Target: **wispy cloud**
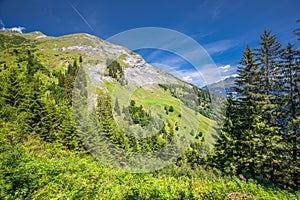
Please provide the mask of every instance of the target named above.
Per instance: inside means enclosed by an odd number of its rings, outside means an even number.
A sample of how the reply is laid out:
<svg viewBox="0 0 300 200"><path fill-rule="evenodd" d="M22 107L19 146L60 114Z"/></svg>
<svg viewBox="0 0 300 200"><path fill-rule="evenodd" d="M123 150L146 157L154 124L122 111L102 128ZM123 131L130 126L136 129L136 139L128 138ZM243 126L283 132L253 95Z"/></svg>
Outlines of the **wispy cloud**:
<svg viewBox="0 0 300 200"><path fill-rule="evenodd" d="M221 6L223 5L220 4L216 4L218 5L214 8L213 13L213 18L217 17L220 13L221 11Z"/></svg>
<svg viewBox="0 0 300 200"><path fill-rule="evenodd" d="M114 40L114 37L107 40L124 46L128 46L132 49L140 49L140 44L142 40L143 48L147 49L157 49L157 51L152 52L147 52L149 55L144 57L150 64L157 63L168 66L168 70L163 69L163 70L176 76L181 79L184 79L190 81L199 86L215 82L221 79L220 73L217 67L212 59L209 55L207 51L196 41L189 37L185 35L176 33L171 34L165 30L155 30L160 32L159 34L155 34L154 40L149 40L154 35L148 35L147 31L143 30L143 38L139 38L141 34L137 34L137 37L128 36L128 32L126 32L124 36L119 36L119 38L126 38L126 40L123 39L120 43L120 39ZM144 37L148 39L145 41Z"/></svg>
<svg viewBox="0 0 300 200"><path fill-rule="evenodd" d="M66 0L71 7L79 16L88 27L93 31L94 30L90 24L88 22L84 16L80 13L78 9L76 9L76 8L72 3L67 0Z"/></svg>
<svg viewBox="0 0 300 200"><path fill-rule="evenodd" d="M234 41L236 40L232 40L226 39L228 40L221 40L211 43L204 45L204 47L209 54L214 54L221 53L238 45L238 42Z"/></svg>
<svg viewBox="0 0 300 200"><path fill-rule="evenodd" d="M186 82L191 83L199 87L203 87L203 86L223 80L230 77L237 77L236 70L236 66L232 66L229 64L217 67L213 64L209 64L198 69L194 68L182 68L182 65L167 65L159 63L149 63L157 67L166 72L171 74L180 79ZM174 59L169 63L180 63L180 61L176 61L176 59Z"/></svg>
<svg viewBox="0 0 300 200"><path fill-rule="evenodd" d="M212 17L213 19L220 15L221 11L221 9L223 5L224 2L222 0L218 0L216 3L214 9L213 7Z"/></svg>
<svg viewBox="0 0 300 200"><path fill-rule="evenodd" d="M204 38L211 35L215 33L216 32L210 31L212 32L199 32L191 35L192 38L197 38L195 39Z"/></svg>
<svg viewBox="0 0 300 200"><path fill-rule="evenodd" d="M151 61L149 62L152 63L160 63L164 65L169 66L170 68L178 70L179 69L188 63L185 60L178 56L161 57L157 56L160 54L155 55L158 57L152 57L152 59L146 58ZM150 56L155 56L153 55L152 55Z"/></svg>

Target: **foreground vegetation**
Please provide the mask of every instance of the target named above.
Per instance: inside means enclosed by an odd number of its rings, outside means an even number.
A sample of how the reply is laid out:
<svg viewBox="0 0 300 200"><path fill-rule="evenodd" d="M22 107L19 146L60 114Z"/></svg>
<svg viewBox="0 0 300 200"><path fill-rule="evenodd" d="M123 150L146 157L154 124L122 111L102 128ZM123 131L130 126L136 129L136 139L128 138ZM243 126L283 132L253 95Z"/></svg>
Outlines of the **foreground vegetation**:
<svg viewBox="0 0 300 200"><path fill-rule="evenodd" d="M116 80L105 85L105 90L98 89L96 116L104 134L117 146L129 152L155 151L167 144L186 129L189 137L195 139L179 159L171 165L161 170L142 174L127 173L114 169L95 159L81 142L73 118L80 117L72 112L72 94L76 76L85 57L76 53L51 55L52 49L45 49L46 55L38 50L39 43L15 34L0 34L0 43L6 48L1 49L0 72L0 138L0 199L230 199L234 198L263 199L299 199L300 195L297 183L297 160L290 159L285 163L277 150L287 154L294 145L294 141L284 137L283 141L289 144L284 148L276 143L285 132L269 124L262 113L272 113L268 104L257 110L258 114L249 115L249 104L237 104L229 97L228 105L229 111L216 148L209 157L205 157L215 138L206 132L210 125L214 124L208 117L213 117L208 93L190 86L174 85L160 85L155 93L157 98L153 98L154 94L141 88L137 89L128 105L123 107L119 105L124 100L111 97L111 87L124 93L123 68L118 62L106 68L107 75ZM115 116L132 119L128 126L143 127L151 123L153 114L162 114L167 120L160 133L150 138L138 140L134 137L129 137L114 121ZM287 131L293 139L297 113L293 113L295 119L292 123L284 122ZM65 60L67 55L68 66L48 66L47 59L53 59L57 65L58 60ZM162 112L154 111L150 114L149 107L157 103L163 104ZM252 122L252 132L247 131L244 117L252 117L246 122ZM87 140L99 139L85 130ZM87 87L87 79L78 75L83 87ZM115 156L108 147L106 152L102 152L104 156ZM241 173L248 179L246 183L236 177ZM263 165L257 165L257 155L262 156ZM278 168L270 172L272 158ZM86 101L86 90L80 91L83 102ZM185 106L182 113L179 112L179 99ZM260 148L246 149L255 143L261 144ZM274 179L286 175L284 180L276 183ZM251 48L246 48L245 57L251 55ZM285 166L287 170L283 175L279 173ZM249 139L253 131L256 135L253 140ZM243 66L250 67L249 63L244 60ZM72 36L64 38L68 41L72 41ZM252 94L242 91L243 96ZM262 144L258 139L262 139L267 136ZM194 116L191 120L183 116ZM262 119L258 123L251 119ZM83 123L81 127L86 128L87 124ZM142 99L141 96L147 96L147 99ZM258 103L270 102L262 100ZM269 150L272 154L265 155ZM46 41L51 43L51 38ZM290 170L286 165L291 165Z"/></svg>
<svg viewBox="0 0 300 200"><path fill-rule="evenodd" d="M194 171L188 167L181 167L171 166L163 170L146 174L133 174L115 170L109 167L104 166L93 157L84 152L68 150L59 143L48 143L32 137L25 142L21 144L12 145L8 144L1 145L0 156L1 161L0 166L0 198L3 199L225 199L231 195L244 196L247 194L248 199L273 199L284 200L299 199L300 193L278 189L270 187L264 187L249 179L246 184L237 178L223 177L219 176L215 171L205 170L200 167Z"/></svg>

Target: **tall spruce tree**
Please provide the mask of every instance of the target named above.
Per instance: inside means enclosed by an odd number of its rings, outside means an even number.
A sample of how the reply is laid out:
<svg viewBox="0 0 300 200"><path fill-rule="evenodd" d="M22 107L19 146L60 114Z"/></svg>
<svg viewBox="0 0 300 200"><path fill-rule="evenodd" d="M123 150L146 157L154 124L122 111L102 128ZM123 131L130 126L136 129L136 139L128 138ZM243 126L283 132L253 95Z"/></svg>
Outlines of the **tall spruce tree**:
<svg viewBox="0 0 300 200"><path fill-rule="evenodd" d="M237 77L236 82L237 87L235 89L237 97L233 98L231 95L228 99L227 108L227 112L224 125L220 137L217 142L216 147L216 154L214 157L214 162L217 162L221 169L222 170L227 173L240 173L245 172L252 175L255 175L257 170L256 168L257 164L255 159L260 153L257 148L261 143L258 129L259 119L257 110L259 110L259 104L257 104L258 82L257 75L257 71L258 66L255 61L254 54L248 45L243 54L241 65L238 69L239 76Z"/></svg>
<svg viewBox="0 0 300 200"><path fill-rule="evenodd" d="M282 128L281 133L284 140L285 152L282 156L286 157L286 161L282 169L285 173L285 177L290 177L285 181L293 181L289 184L295 186L299 185L299 180L300 170L299 166L300 160L299 155L300 151L299 144L299 126L300 118L299 120L300 112L300 94L299 90L300 86L300 54L298 50L296 50L294 46L289 43L286 48L282 49L280 54L281 62L281 83L282 87L280 111L281 111L281 122Z"/></svg>
<svg viewBox="0 0 300 200"><path fill-rule="evenodd" d="M258 75L259 81L259 95L258 102L260 105L259 115L263 116L262 117L260 130L261 135L260 140L262 142L261 151L258 158L260 162L260 168L259 173L264 174L266 178L275 181L276 179L274 175L280 171L279 167L280 159L279 153L282 149L280 143L282 139L279 133L280 131L278 120L278 103L280 100L278 96L280 93L280 84L279 77L280 75L278 58L279 52L281 45L277 40L275 35L272 35L270 31L264 30L264 33L260 36L261 41L259 42L260 48L256 52L256 57L258 61L259 67L259 71Z"/></svg>
<svg viewBox="0 0 300 200"><path fill-rule="evenodd" d="M278 64L277 60L279 52L281 45L277 40L276 35L271 35L271 31L264 30L263 34L260 37L261 41L259 43L260 47L261 48L257 49L256 56L258 60L259 63L261 80L260 90L262 93L267 95L272 94L274 85L272 82L278 71Z"/></svg>
<svg viewBox="0 0 300 200"><path fill-rule="evenodd" d="M213 166L221 170L226 174L235 174L238 170L238 162L240 157L238 155L240 152L237 151L237 146L239 134L239 129L237 129L238 119L237 108L233 99L232 95L230 95L227 100L227 111L225 117L224 124L219 137L215 146L213 154L209 159Z"/></svg>
<svg viewBox="0 0 300 200"><path fill-rule="evenodd" d="M240 132L240 147L239 151L243 152L240 161L242 169L241 169L249 174L254 175L256 174L256 163L255 159L258 155L257 149L260 139L258 128L259 120L260 119L259 115L260 105L257 103L259 86L258 74L257 69L258 69L258 65L255 60L253 51L248 45L243 53L243 57L241 63L239 63L243 66L238 67L238 72L239 76L237 77L236 82L237 87L235 89L237 96L236 103L240 122L238 128Z"/></svg>

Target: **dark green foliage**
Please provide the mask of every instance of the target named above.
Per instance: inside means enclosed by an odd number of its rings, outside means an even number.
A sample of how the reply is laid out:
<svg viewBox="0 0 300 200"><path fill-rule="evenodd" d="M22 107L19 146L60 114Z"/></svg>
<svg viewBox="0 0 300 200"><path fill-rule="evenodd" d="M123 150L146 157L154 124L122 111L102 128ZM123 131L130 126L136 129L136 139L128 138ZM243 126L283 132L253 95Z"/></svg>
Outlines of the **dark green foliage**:
<svg viewBox="0 0 300 200"><path fill-rule="evenodd" d="M135 101L133 100L130 101L130 106L133 107L135 106Z"/></svg>
<svg viewBox="0 0 300 200"><path fill-rule="evenodd" d="M172 106L170 106L168 111L170 112L174 112L174 107Z"/></svg>
<svg viewBox="0 0 300 200"><path fill-rule="evenodd" d="M145 151L150 150L155 146L153 143L154 142L153 137L144 139L138 139L132 136L127 136L124 131L120 129L114 120L112 112L112 102L111 97L107 94L105 92L101 91L98 96L97 105L97 110L96 110L101 130L104 135L108 137L111 142L121 148L131 151L136 152L140 152L142 148L144 152ZM145 116L141 117L142 115L141 113L145 114L146 113L141 106L130 106L127 108L123 107L122 111L125 115L130 117L132 112L135 118L133 118L134 123L139 124L142 126L146 125L144 120ZM135 105L135 103L132 99L131 105Z"/></svg>
<svg viewBox="0 0 300 200"><path fill-rule="evenodd" d="M124 72L122 67L119 63L118 61L114 60L113 61L108 59L106 62L108 73L108 75L112 77L113 78L118 80L123 78L124 76Z"/></svg>
<svg viewBox="0 0 300 200"><path fill-rule="evenodd" d="M299 145L300 141L300 99L300 51L295 49L294 45L288 44L287 47L283 48L280 53L281 63L280 73L281 91L280 99L279 103L280 107L280 115L278 116L281 127L281 131L280 134L283 139L283 143L285 147L283 155L284 155L286 159L284 168L283 166L281 171L286 173L286 177L285 181L293 182L296 186L300 184L299 176L300 174L300 166L299 168L300 158L299 153L300 149Z"/></svg>
<svg viewBox="0 0 300 200"><path fill-rule="evenodd" d="M112 100L111 95L99 90L96 109L91 114L95 121L85 121L83 112L87 105L87 81L84 71L81 71L82 57L71 62L65 71L56 71L56 66L47 66L42 63L37 50L33 50L34 41L25 39L21 34L6 35L0 32L0 50L7 50L7 55L13 56L15 64L7 64L5 60L0 62L0 199L165 199L225 199L234 192L244 196L260 199L299 199L299 192L265 188L250 179L246 184L235 178L221 177L218 170L200 166L204 161L209 148L203 144L205 133L194 130L186 135L194 138L184 154L173 164L159 171L143 174L133 174L106 167L84 151L77 135L80 131L82 141L110 141L112 144L104 144L102 155L108 160L113 159L115 155L113 144L126 151L136 153L157 151L171 142L181 130L180 124L171 120L162 124L158 133L154 136L141 138L136 135L127 135L120 128L114 119L113 110L126 121L132 121L131 125L137 127L134 121L141 126L153 125L151 113L133 100L128 106L120 108L119 99ZM223 160L215 158L225 165L225 170L243 170L262 174L260 180L268 180L270 176L278 179L278 183L294 186L297 181L297 165L299 161L297 156L299 139L298 135L299 125L299 54L290 46L281 53L282 81L289 84L281 84L282 93L281 100L273 98L267 100L281 106L276 123L281 132L274 132L282 138L283 151L275 151L278 155L272 157L266 153L269 149L273 152L275 143L265 144L269 142L272 135L267 131L265 115L261 111L266 107L263 100L265 96L258 93L255 86L259 80L251 79L252 86L239 91L242 95L239 102L232 99L229 108L235 112L228 112L221 138L228 135L228 143L224 144L230 154L218 154L224 156ZM162 86L164 90L181 99L187 105L211 116L211 107L209 94L188 86L170 86ZM126 84L122 70L115 62L111 67L110 74L122 84ZM174 144L167 153L161 155L161 159L170 159L179 148ZM245 71L241 68L241 74L245 75L240 81L241 87L253 71ZM268 171L270 157L277 163L273 166L281 166L273 172ZM105 137L97 137L99 133L97 128L90 130L98 124ZM172 106L164 108L166 112L175 117ZM247 53L249 61L242 64L246 66L251 65L251 53ZM251 108L242 102L252 99ZM121 164L126 167L128 158L120 156L125 162ZM260 165L257 161L266 161L266 165ZM178 143L184 141L185 137L180 137ZM286 177L278 176L279 172L284 173ZM84 146L92 151L94 146ZM283 155L285 160L275 160ZM235 130L237 126L241 131ZM251 157L256 159L246 160ZM263 133L267 133L265 139ZM225 159L233 162L228 163Z"/></svg>
<svg viewBox="0 0 300 200"><path fill-rule="evenodd" d="M144 110L142 105L138 106L135 106L135 103L133 99L131 102L131 104L128 109L130 114L131 118L135 124L138 124L143 127L149 124L150 117L149 113L148 113Z"/></svg>
<svg viewBox="0 0 300 200"><path fill-rule="evenodd" d="M275 35L271 35L271 31L264 30L264 32L260 37L261 41L259 43L260 47L261 48L257 49L256 55L260 70L259 68L260 74L259 72L261 82L260 83L260 92L267 95L271 94L276 84L276 82L272 81L273 77L277 76L278 71L278 63L276 58L278 57L279 50L281 46L281 45L277 40Z"/></svg>
<svg viewBox="0 0 300 200"><path fill-rule="evenodd" d="M4 194L6 194L6 198L12 199L15 197L24 198L28 197L29 193L31 193L33 189L35 189L37 183L39 178L40 178L38 174L37 175L33 169L33 166L27 167L27 163L31 161L24 155L25 153L23 149L17 147L13 148L5 146L7 147L2 149L0 154L1 162L0 166L1 170L1 176L0 174L1 180L0 184L1 190L0 197L4 198ZM1 152L4 150L5 154Z"/></svg>
<svg viewBox="0 0 300 200"><path fill-rule="evenodd" d="M242 65L238 70L239 74L236 83L237 98L228 97L227 112L224 125L210 161L215 166L227 174L237 174L242 173L277 184L283 187L292 187L296 188L299 184L299 164L299 98L299 88L300 84L299 73L299 52L295 50L293 46L289 44L286 48L280 50L280 45L275 36L265 30L261 37L260 48L253 53L249 46L245 50L243 54Z"/></svg>
<svg viewBox="0 0 300 200"><path fill-rule="evenodd" d="M180 167L173 165L167 167L161 170L150 173L142 174L128 173L106 167L89 155L63 149L58 143L45 143L32 138L30 144L17 146L13 149L6 145L1 146L0 156L1 160L0 165L0 198L3 199L135 199L133 198L145 199L226 199L230 194L235 193L258 199L278 199L282 200L299 199L299 192L282 190L275 188L269 188L261 186L251 179L245 184L237 178L221 177L217 171L209 170L204 170L202 167L194 168L184 165Z"/></svg>
<svg viewBox="0 0 300 200"><path fill-rule="evenodd" d="M53 87L55 93L57 93L54 95L59 95L59 97L63 96L64 100L66 100L71 105L72 96L72 92L75 84L75 79L79 69L79 67L76 60L74 60L73 65L71 64L69 64L65 73L56 73L53 75L57 77L59 82L58 85L60 87L54 86ZM82 83L85 84L87 83L86 80Z"/></svg>
<svg viewBox="0 0 300 200"><path fill-rule="evenodd" d="M26 49L29 47L33 47L34 45L31 41L23 37L18 34L9 34L2 33L0 32L0 51L15 48L22 48Z"/></svg>
<svg viewBox="0 0 300 200"><path fill-rule="evenodd" d="M151 152L159 150L172 141L175 137L177 133L180 129L178 122L172 122L172 121L165 123L160 128L158 133L153 136L149 137L140 137L144 133L133 133L136 135L128 135L122 130L120 128L114 119L112 110L119 106L112 107L113 102L109 94L102 91L99 91L97 103L97 116L99 121L100 127L102 133L109 138L109 141L121 148L129 151L130 152ZM119 114L124 116L124 120L129 122L132 121L132 125L137 124L143 127L149 125L153 120L150 114L146 111L144 109L142 105L137 105L135 101L131 99L129 107L123 106L122 111L123 112ZM185 162L193 165L197 165L199 161L199 157L203 140L197 140L191 147L192 154L188 152L185 157ZM178 151L178 147L175 145L173 145L168 152L162 154L160 159L167 160L173 157L175 152ZM198 158L189 158L191 155ZM115 104L118 104L118 99L116 99ZM188 163L192 161L194 163Z"/></svg>
<svg viewBox="0 0 300 200"><path fill-rule="evenodd" d="M189 86L173 84L160 84L158 85L166 91L168 91L169 90L172 95L173 96L179 99L188 107L205 116L211 118L215 118L214 113L212 113L211 102L212 104L211 98L215 98L215 100L219 102L222 98L210 93L206 90L200 89L194 86L193 87ZM169 110L166 110L166 113L171 112L173 112Z"/></svg>
<svg viewBox="0 0 300 200"><path fill-rule="evenodd" d="M227 110L223 127L218 140L214 148L215 153L213 155L211 159L211 161L214 165L216 167L222 170L226 174L230 173L235 174L238 169L236 169L239 164L238 161L240 158L239 154L242 152L238 152L235 148L238 148L238 145L235 144L238 142L239 136L238 129L235 129L235 125L237 125L237 116L235 112L236 110L236 106L231 96L230 95L227 101Z"/></svg>
<svg viewBox="0 0 300 200"><path fill-rule="evenodd" d="M34 134L38 135L42 140L50 142L59 141L68 148L77 149L81 146L79 140L75 131L75 127L72 121L71 109L62 95L64 89L59 85L47 82L40 77L51 76L49 71L39 62L37 57L33 55L30 51L27 51L28 58L26 63L22 64L18 64L3 68L0 71L0 80L6 83L0 85L0 91L1 95L0 102L1 106L0 111L1 118L5 120L5 124L13 124L19 132L15 137L15 139L22 138L22 140Z"/></svg>

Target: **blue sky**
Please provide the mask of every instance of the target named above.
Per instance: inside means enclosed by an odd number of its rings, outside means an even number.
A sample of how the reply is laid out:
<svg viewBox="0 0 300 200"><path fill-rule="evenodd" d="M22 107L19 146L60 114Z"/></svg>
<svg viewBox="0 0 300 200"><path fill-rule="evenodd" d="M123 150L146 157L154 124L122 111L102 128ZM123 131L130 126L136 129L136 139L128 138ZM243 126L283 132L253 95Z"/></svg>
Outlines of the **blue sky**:
<svg viewBox="0 0 300 200"><path fill-rule="evenodd" d="M295 37L291 31L298 26L295 21L300 18L300 0L203 0L188 0L184 1L154 0L149 1L139 0L129 0L125 1L117 0L104 1L100 0L18 0L0 0L0 19L6 28L17 26L25 27L24 33L39 30L47 35L58 36L72 33L85 32L107 39L116 34L130 29L144 27L160 27L172 29L187 35L195 40L206 49L218 67L222 76L225 77L236 73L236 68L241 58L241 54L247 44L256 48L259 36L265 28L271 30L284 45L289 41L298 45ZM189 64L182 59L162 51L148 50L138 51L148 62L171 66L177 71L177 76L198 85L202 85L197 80L197 75Z"/></svg>

